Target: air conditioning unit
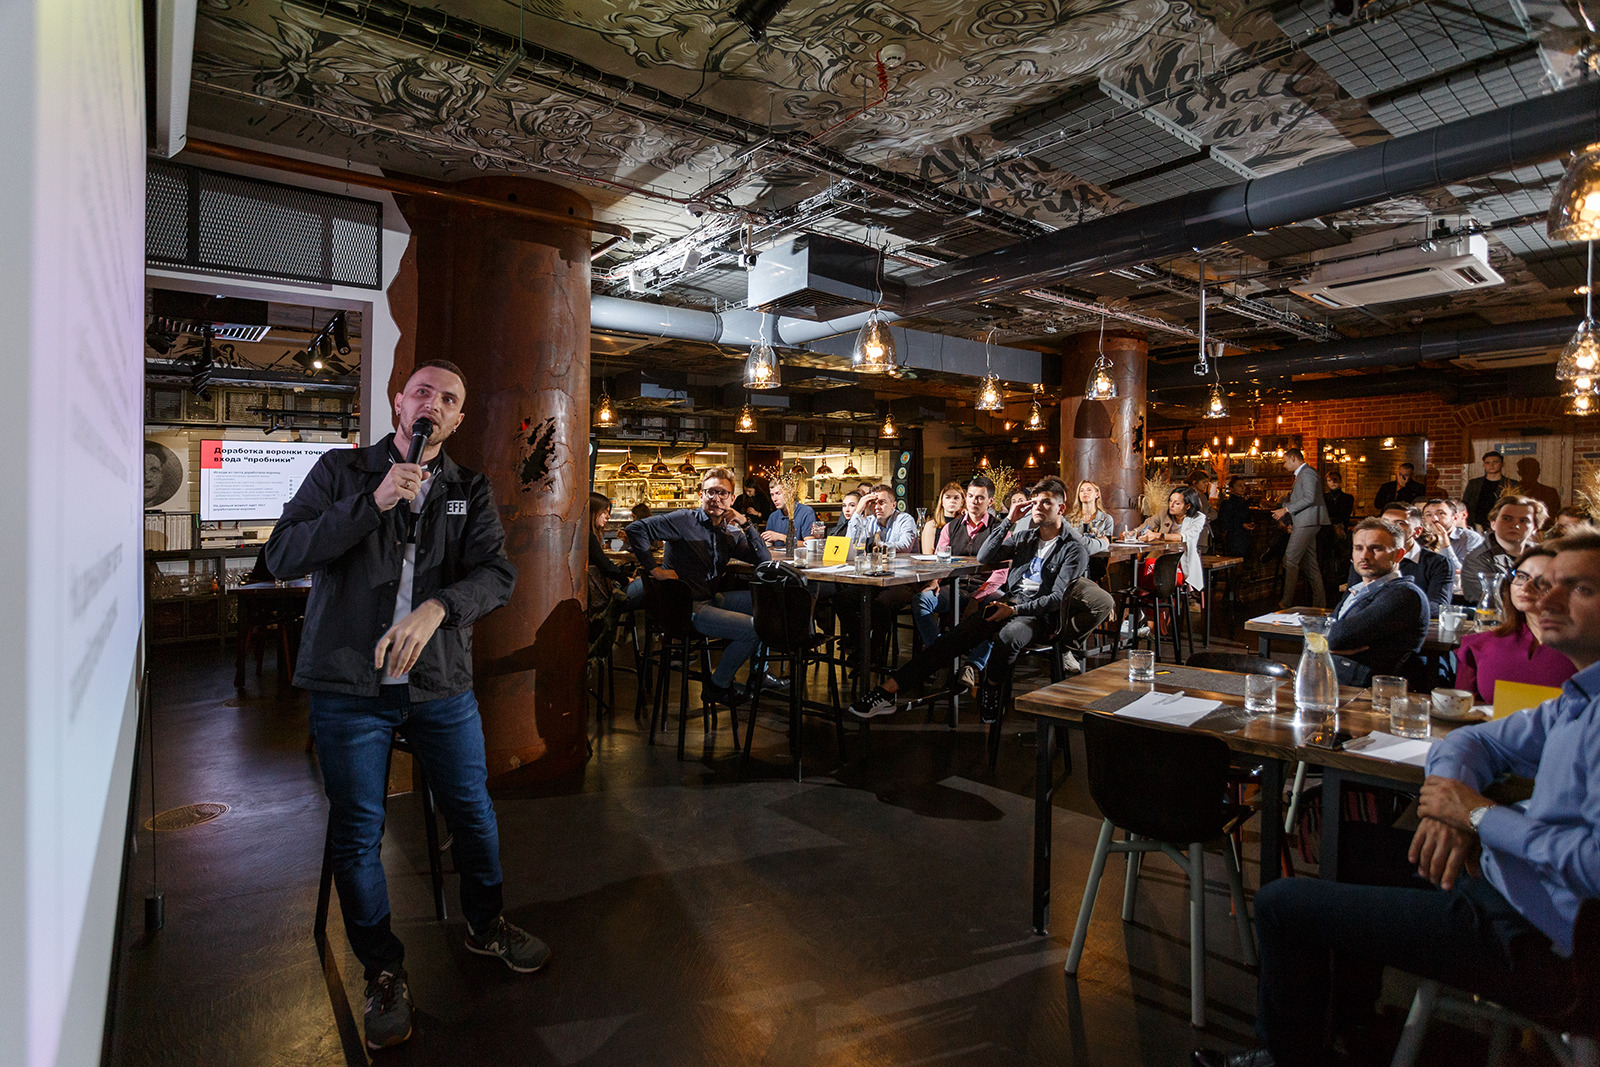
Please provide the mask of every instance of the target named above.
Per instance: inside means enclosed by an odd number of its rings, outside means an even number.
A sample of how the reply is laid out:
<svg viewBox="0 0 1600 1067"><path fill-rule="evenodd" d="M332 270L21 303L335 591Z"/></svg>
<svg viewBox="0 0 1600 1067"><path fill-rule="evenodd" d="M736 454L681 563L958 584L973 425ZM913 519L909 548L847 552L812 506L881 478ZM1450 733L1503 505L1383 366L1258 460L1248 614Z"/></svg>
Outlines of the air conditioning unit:
<svg viewBox="0 0 1600 1067"><path fill-rule="evenodd" d="M1353 258L1343 258L1358 250L1356 242L1328 253L1342 259L1316 269L1306 283L1291 287L1291 291L1309 301L1328 308L1344 308L1426 298L1501 285L1505 280L1489 265L1487 237L1475 234L1443 237L1404 247ZM1380 235L1380 240L1392 240L1392 235Z"/></svg>
<svg viewBox="0 0 1600 1067"><path fill-rule="evenodd" d="M804 234L783 242L759 255L753 268L747 272L749 309L822 321L866 311L880 303L880 251L867 246L820 234Z"/></svg>

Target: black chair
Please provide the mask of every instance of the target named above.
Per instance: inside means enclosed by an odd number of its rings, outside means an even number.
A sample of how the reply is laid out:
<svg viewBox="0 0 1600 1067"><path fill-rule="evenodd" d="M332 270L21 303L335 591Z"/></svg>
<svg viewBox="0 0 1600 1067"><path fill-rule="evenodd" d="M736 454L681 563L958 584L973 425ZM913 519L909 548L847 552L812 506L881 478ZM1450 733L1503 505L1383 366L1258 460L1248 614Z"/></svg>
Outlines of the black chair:
<svg viewBox="0 0 1600 1067"><path fill-rule="evenodd" d="M1192 655L1185 661L1187 666L1205 669L1222 670L1240 673L1265 675L1284 680L1293 679L1294 670L1284 663L1254 654L1216 651L1203 651Z"/></svg>
<svg viewBox="0 0 1600 1067"><path fill-rule="evenodd" d="M1163 851L1187 873L1190 892L1191 1021L1196 1028L1205 1026L1204 989L1204 844L1226 837L1251 811L1225 801L1230 752L1223 740L1090 713L1083 720L1090 793L1104 817L1065 967L1067 975L1076 975L1108 853L1129 854L1122 920L1131 922L1141 854ZM1256 964L1256 954L1238 865L1230 845L1223 850L1241 943L1248 964ZM1126 840L1113 842L1113 831L1122 828Z"/></svg>
<svg viewBox="0 0 1600 1067"><path fill-rule="evenodd" d="M678 759L685 759L686 733L690 680L707 683L712 677L708 639L693 627L694 600L688 585L679 579L655 579L647 576L643 582L645 616L649 633L646 653L647 671L655 683L648 743L654 745L658 728L666 722L668 694L674 669L680 672ZM703 729L708 735L714 724L712 703L702 700ZM698 671L693 666L696 655L701 663Z"/></svg>
<svg viewBox="0 0 1600 1067"><path fill-rule="evenodd" d="M1182 560L1180 553L1165 553L1157 559L1149 588L1135 586L1129 596L1138 609L1135 616L1133 632L1130 638L1130 648L1137 644L1140 619L1147 611L1150 620L1152 645L1158 662L1161 658L1161 614L1166 611L1170 620L1169 631L1172 637L1173 662L1184 662L1179 648L1180 627L1187 632L1189 653L1194 653L1193 628L1189 618L1189 588L1185 582L1177 579Z"/></svg>
<svg viewBox="0 0 1600 1067"><path fill-rule="evenodd" d="M450 839L440 843L434 801L422 767L419 762L414 764L422 806L429 862L429 869L436 919L441 922L447 921L448 917L443 885L442 852L450 846ZM325 939L333 885L332 832L332 816L330 811L319 883L319 891L313 930L314 937L319 943ZM387 782L394 752L403 752L415 758L415 750L401 732L393 733L385 772L385 808L387 804Z"/></svg>
<svg viewBox="0 0 1600 1067"><path fill-rule="evenodd" d="M797 569L780 561L768 560L756 565L751 585L755 629L762 643L751 675L760 679L774 659L788 661L790 669L788 736L794 760L796 782L803 779L803 741L802 716L806 711L803 689L805 675L814 662L827 662L831 713L812 712L830 719L835 726L842 760L844 752L845 732L834 657L827 653L832 636L817 630L813 623L815 598ZM752 699L750 715L746 724L741 766L748 764L761 695L759 684Z"/></svg>
<svg viewBox="0 0 1600 1067"><path fill-rule="evenodd" d="M1024 656L1047 656L1047 668L1051 684L1059 683L1066 678L1064 655L1068 648L1066 637L1070 598L1070 593L1062 607L1055 632L1048 640L1029 645L1019 652L1018 663ZM1007 675L1002 690L1000 707L987 732L987 755L990 772L996 771L1002 733L1001 726L1006 710L1012 707L1015 664ZM1070 776L1072 768L1070 741L1068 730L1060 729L1056 731L1066 772ZM1081 648L1076 652L1085 657L1088 653ZM1076 580L1089 581L1086 575Z"/></svg>
<svg viewBox="0 0 1600 1067"><path fill-rule="evenodd" d="M1128 609L1137 587L1135 561L1131 559L1122 559L1107 564L1101 586L1112 596L1117 608L1114 621L1108 619L1111 641L1110 659L1114 661L1121 652L1122 642L1121 629L1128 616ZM1138 611L1135 611L1135 637Z"/></svg>

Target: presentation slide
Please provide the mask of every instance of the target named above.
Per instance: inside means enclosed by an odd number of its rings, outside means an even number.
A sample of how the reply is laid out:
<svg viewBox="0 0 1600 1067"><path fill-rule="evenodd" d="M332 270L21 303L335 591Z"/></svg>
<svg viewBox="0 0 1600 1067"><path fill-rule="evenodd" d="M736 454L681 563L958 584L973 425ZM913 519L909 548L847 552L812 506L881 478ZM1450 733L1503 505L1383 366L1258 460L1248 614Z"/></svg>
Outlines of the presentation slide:
<svg viewBox="0 0 1600 1067"><path fill-rule="evenodd" d="M201 517L203 521L277 519L317 460L328 450L353 446L343 443L208 440L201 443Z"/></svg>

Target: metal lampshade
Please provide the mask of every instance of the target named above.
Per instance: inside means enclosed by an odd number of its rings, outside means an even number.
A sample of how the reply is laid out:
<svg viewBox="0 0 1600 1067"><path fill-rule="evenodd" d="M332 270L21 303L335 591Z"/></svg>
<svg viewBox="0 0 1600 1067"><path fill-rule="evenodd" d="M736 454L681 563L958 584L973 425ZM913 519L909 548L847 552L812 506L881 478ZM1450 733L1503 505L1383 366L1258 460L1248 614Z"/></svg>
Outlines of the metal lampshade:
<svg viewBox="0 0 1600 1067"><path fill-rule="evenodd" d="M674 473L670 467L665 463L659 447L657 459L652 465L649 472L651 477L671 477Z"/></svg>
<svg viewBox="0 0 1600 1067"><path fill-rule="evenodd" d="M686 454L683 461L676 470L679 474L687 476L695 476L698 472L692 461L694 452Z"/></svg>
<svg viewBox="0 0 1600 1067"><path fill-rule="evenodd" d="M631 452L627 454L623 464L619 467L618 476L625 478L636 477L640 475L640 468L631 458Z"/></svg>
<svg viewBox="0 0 1600 1067"><path fill-rule="evenodd" d="M1547 220L1547 233L1552 240L1577 241L1600 239L1600 143L1590 145L1576 153L1568 163L1562 179L1553 194Z"/></svg>

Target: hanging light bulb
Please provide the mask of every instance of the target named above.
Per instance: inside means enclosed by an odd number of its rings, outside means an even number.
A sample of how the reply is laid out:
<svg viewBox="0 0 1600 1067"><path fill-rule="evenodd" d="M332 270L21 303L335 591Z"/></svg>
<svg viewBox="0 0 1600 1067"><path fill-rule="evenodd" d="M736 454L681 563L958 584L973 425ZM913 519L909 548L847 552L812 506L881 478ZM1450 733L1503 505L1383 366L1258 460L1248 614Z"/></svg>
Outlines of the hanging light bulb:
<svg viewBox="0 0 1600 1067"><path fill-rule="evenodd" d="M740 412L734 427L734 432L743 434L755 433L757 428L754 412L751 406L747 403Z"/></svg>
<svg viewBox="0 0 1600 1067"><path fill-rule="evenodd" d="M1248 455L1252 457L1258 457L1260 454L1259 440L1252 444L1248 450Z"/></svg>
<svg viewBox="0 0 1600 1067"><path fill-rule="evenodd" d="M1222 444L1219 436L1213 436L1212 447L1218 447ZM1231 444L1231 437L1230 442Z"/></svg>
<svg viewBox="0 0 1600 1067"><path fill-rule="evenodd" d="M604 427L614 426L616 419L616 414L607 390L602 384L601 394L595 412L594 421L597 426Z"/></svg>
<svg viewBox="0 0 1600 1067"><path fill-rule="evenodd" d="M1027 457L1026 464L1027 467L1036 467L1037 465L1034 455L1030 452Z"/></svg>
<svg viewBox="0 0 1600 1067"><path fill-rule="evenodd" d="M1099 401L1114 399L1118 396L1115 381L1112 375L1113 365L1103 348L1105 317L1102 316L1096 361L1090 369L1085 388L1085 399Z"/></svg>
<svg viewBox="0 0 1600 1067"><path fill-rule="evenodd" d="M776 351L764 339L760 339L751 348L745 364L744 385L747 389L764 390L780 387L780 365Z"/></svg>
<svg viewBox="0 0 1600 1067"><path fill-rule="evenodd" d="M898 430L893 420L892 413L886 413L881 428L880 426L879 435L880 439L896 439L898 436Z"/></svg>
<svg viewBox="0 0 1600 1067"><path fill-rule="evenodd" d="M979 466L982 468L987 468L989 464L986 454L980 460Z"/></svg>
<svg viewBox="0 0 1600 1067"><path fill-rule="evenodd" d="M1547 232L1550 239L1565 241L1593 240L1600 237L1600 144L1592 144L1573 155L1567 165L1563 176L1552 197L1547 220Z"/></svg>
<svg viewBox="0 0 1600 1067"><path fill-rule="evenodd" d="M1003 409L1003 396L998 378L992 372L985 375L980 384L977 398L974 404L975 409L981 411L998 411Z"/></svg>
<svg viewBox="0 0 1600 1067"><path fill-rule="evenodd" d="M1228 412L1225 394L1219 382L1211 386L1210 395L1204 415L1208 418L1223 418L1227 416Z"/></svg>
<svg viewBox="0 0 1600 1067"><path fill-rule="evenodd" d="M1573 392L1578 393L1595 391L1595 378L1587 376L1581 376L1573 380Z"/></svg>
<svg viewBox="0 0 1600 1067"><path fill-rule="evenodd" d="M1569 381L1582 377L1594 377L1600 370L1600 338L1596 338L1599 327L1592 316L1592 293L1585 296L1585 316L1559 357L1556 368L1557 380ZM1590 283L1587 287L1592 291L1593 261L1593 241L1588 244L1588 271Z"/></svg>
<svg viewBox="0 0 1600 1067"><path fill-rule="evenodd" d="M618 473L619 477L624 478L636 477L640 475L640 468L631 458L631 450L626 454L624 463L619 468Z"/></svg>
<svg viewBox="0 0 1600 1067"><path fill-rule="evenodd" d="M1209 459L1211 455L1209 446L1203 446L1200 453L1200 457L1203 459Z"/></svg>
<svg viewBox="0 0 1600 1067"><path fill-rule="evenodd" d="M1032 403L1029 415L1026 421L1026 428L1030 430L1039 430L1044 428L1045 422L1041 407L1036 398Z"/></svg>
<svg viewBox="0 0 1600 1067"><path fill-rule="evenodd" d="M851 356L851 368L859 373L875 374L896 372L899 366L897 349L889 324L883 317L880 309L874 308L858 332Z"/></svg>

